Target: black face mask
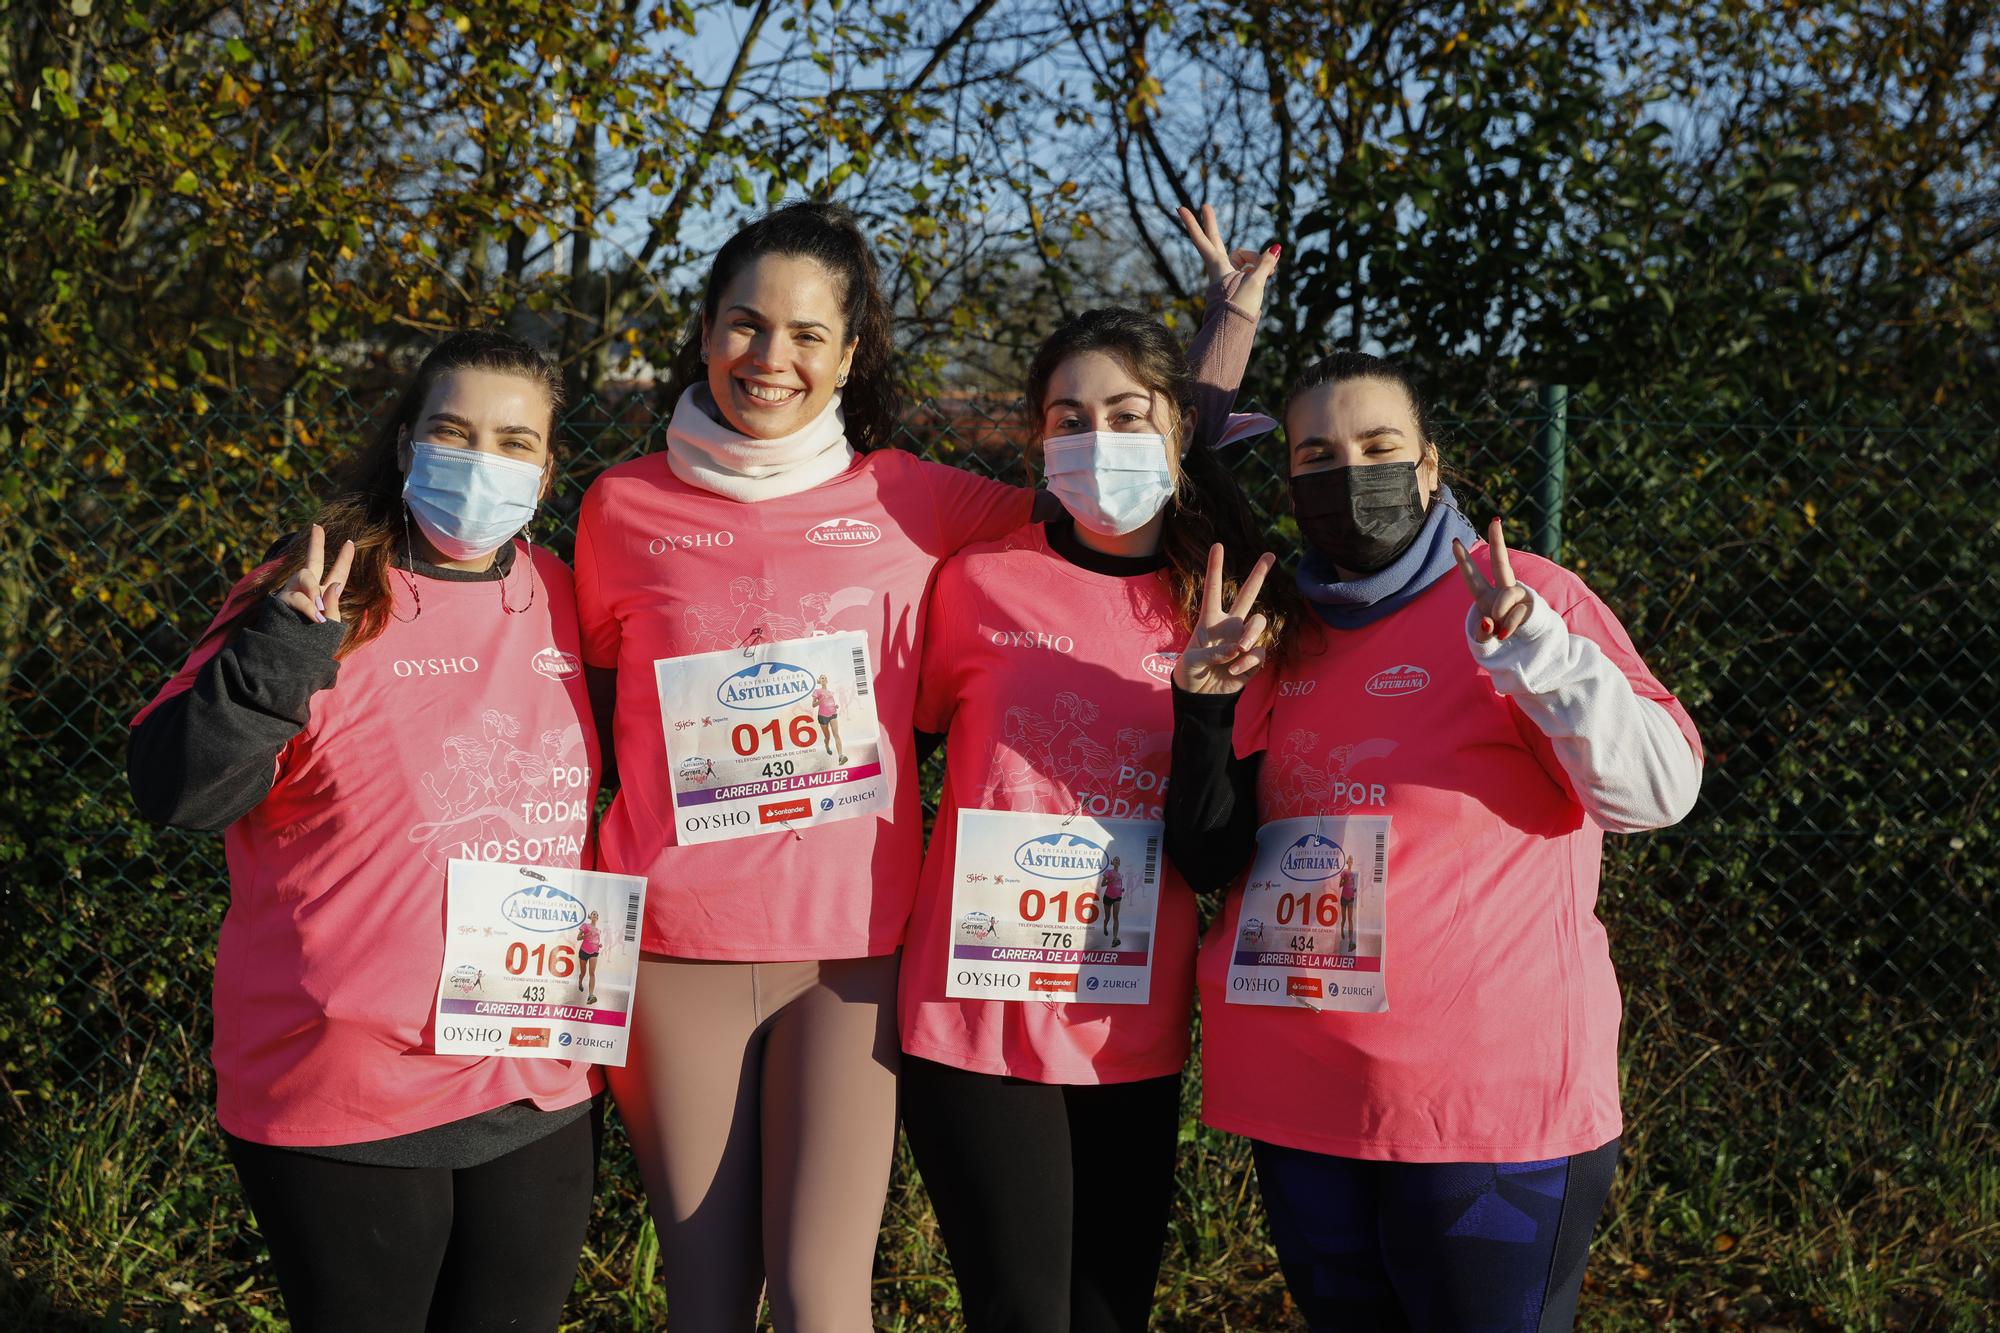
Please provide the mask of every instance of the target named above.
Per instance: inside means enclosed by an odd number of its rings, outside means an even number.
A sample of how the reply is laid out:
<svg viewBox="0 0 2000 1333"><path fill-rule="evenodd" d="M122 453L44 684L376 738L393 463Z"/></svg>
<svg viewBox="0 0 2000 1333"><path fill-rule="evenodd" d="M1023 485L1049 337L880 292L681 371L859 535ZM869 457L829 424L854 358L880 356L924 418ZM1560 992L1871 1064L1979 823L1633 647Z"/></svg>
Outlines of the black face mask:
<svg viewBox="0 0 2000 1333"><path fill-rule="evenodd" d="M1290 481L1300 530L1309 546L1345 570L1366 575L1383 569L1403 553L1422 530L1428 517L1419 489L1416 462L1351 466L1296 475Z"/></svg>

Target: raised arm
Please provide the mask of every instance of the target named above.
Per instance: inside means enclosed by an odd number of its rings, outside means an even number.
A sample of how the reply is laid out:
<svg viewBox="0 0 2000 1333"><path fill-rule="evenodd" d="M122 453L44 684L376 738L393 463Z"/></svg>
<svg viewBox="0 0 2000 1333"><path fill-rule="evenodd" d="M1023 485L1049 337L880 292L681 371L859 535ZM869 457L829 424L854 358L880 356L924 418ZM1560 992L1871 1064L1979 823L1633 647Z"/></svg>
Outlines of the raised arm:
<svg viewBox="0 0 2000 1333"><path fill-rule="evenodd" d="M324 567L324 535L316 525L310 532L308 561L291 581L242 622L225 642L198 650L184 669L134 722L128 736L128 779L139 813L157 823L205 831L222 830L260 803L275 782L278 756L309 721L311 697L334 683L343 632L338 603L355 551L346 543L330 571Z"/></svg>
<svg viewBox="0 0 2000 1333"><path fill-rule="evenodd" d="M1636 832L1668 826L1686 817L1698 796L1703 766L1691 723L1677 702L1654 682L1614 621L1605 635L1622 663L1591 637L1572 631L1563 614L1515 578L1499 518L1489 526L1490 580L1460 543L1453 542L1459 568L1476 601L1466 617L1468 646L1499 692L1512 700L1547 738L1581 806L1600 827L1613 832ZM1640 693L1641 684L1663 698Z"/></svg>
<svg viewBox="0 0 2000 1333"><path fill-rule="evenodd" d="M1202 259L1208 283L1203 323L1189 346L1188 359L1196 381L1196 436L1192 447L1213 447L1223 436L1247 367L1267 284L1276 267L1283 247L1276 245L1261 253L1228 247L1221 236L1213 207L1204 204L1199 217L1184 207L1177 210L1180 221Z"/></svg>
<svg viewBox="0 0 2000 1333"><path fill-rule="evenodd" d="M1258 592L1275 559L1267 553L1259 559L1226 613L1222 603L1224 552L1220 544L1211 548L1199 620L1177 662L1173 682L1175 730L1165 813L1165 848L1189 886L1199 892L1224 887L1250 855L1256 840L1255 780L1261 756L1237 759L1233 746L1234 714L1245 683L1262 667L1266 651L1257 645L1266 625L1262 613L1251 614Z"/></svg>

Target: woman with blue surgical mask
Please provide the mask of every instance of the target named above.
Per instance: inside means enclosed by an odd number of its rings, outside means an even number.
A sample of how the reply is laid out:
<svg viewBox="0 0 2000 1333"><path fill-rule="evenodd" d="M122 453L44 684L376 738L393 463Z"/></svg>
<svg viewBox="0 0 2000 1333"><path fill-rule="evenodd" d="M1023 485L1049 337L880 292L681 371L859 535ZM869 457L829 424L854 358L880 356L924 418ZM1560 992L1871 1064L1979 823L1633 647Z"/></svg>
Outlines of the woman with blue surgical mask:
<svg viewBox="0 0 2000 1333"><path fill-rule="evenodd" d="M1209 589L1242 610L1245 671L1261 660L1286 603L1259 597L1270 558L1222 570L1218 541L1236 553L1258 549L1258 528L1216 447L1273 423L1229 416L1277 251L1230 253L1209 210L1181 216L1211 278L1206 322L1188 350L1153 318L1129 309L1089 310L1061 326L1034 355L1026 388L1047 486L1067 511L1061 517L961 551L940 570L919 673L917 727L947 736L947 779L904 949L900 1004L904 1127L938 1215L969 1330L1140 1331L1147 1325L1171 1207L1181 1071L1188 1055L1195 941L1195 901L1162 857L1161 811L1170 756L1172 665Z"/></svg>
<svg viewBox="0 0 2000 1333"><path fill-rule="evenodd" d="M529 879L593 864L590 823L599 769L569 568L523 538L551 479L560 379L544 354L502 333L464 332L446 339L424 360L374 441L306 530L282 540L238 582L187 662L132 723L128 770L139 811L157 823L223 833L231 888L213 975L218 1121L296 1329L555 1328L573 1279L592 1197L601 1080L592 1065L551 1057L529 1019L464 1017L498 992L470 967L445 969L446 940L472 930L446 889L450 862L514 863ZM472 1041L520 1054L456 1054Z"/></svg>

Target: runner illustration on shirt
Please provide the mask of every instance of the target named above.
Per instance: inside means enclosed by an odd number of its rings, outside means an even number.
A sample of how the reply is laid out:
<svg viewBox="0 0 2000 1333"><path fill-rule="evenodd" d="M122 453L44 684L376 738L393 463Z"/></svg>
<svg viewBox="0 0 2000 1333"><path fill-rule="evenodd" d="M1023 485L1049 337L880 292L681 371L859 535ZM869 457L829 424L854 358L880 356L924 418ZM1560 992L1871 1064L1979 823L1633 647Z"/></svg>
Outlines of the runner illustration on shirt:
<svg viewBox="0 0 2000 1333"><path fill-rule="evenodd" d="M1324 766L1314 762L1321 741L1318 731L1301 727L1287 734L1282 751L1278 753L1269 797L1274 817L1291 817L1346 812L1361 803L1354 795L1359 784L1350 783L1349 774L1353 764L1390 755L1396 748L1396 741L1378 738L1336 747L1326 753Z"/></svg>
<svg viewBox="0 0 2000 1333"><path fill-rule="evenodd" d="M1072 691L1063 691L1054 698L1052 719L1023 704L1007 708L1001 728L1003 744L996 746L988 782L989 800L1002 808L1026 808L1051 803L1092 813L1106 813L1105 809L1078 807L1079 796L1089 794L1108 802L1127 770L1148 772L1147 755L1170 753L1171 733L1128 727L1120 729L1110 750L1084 730L1101 715L1097 704Z"/></svg>
<svg viewBox="0 0 2000 1333"><path fill-rule="evenodd" d="M688 641L686 651L691 654L741 646L751 641L772 642L836 633L835 619L848 610L865 607L874 601L874 593L866 587L850 586L831 592L809 591L794 597L795 614L780 613L773 606L780 592L772 579L740 576L729 581L729 604L689 603L683 612L683 622Z"/></svg>
<svg viewBox="0 0 2000 1333"><path fill-rule="evenodd" d="M500 775L505 775L511 756L521 753L510 740L522 730L518 719L489 708L480 714L484 739L463 735L452 736L443 743L448 775L441 785L434 774L424 774L421 783L427 793L453 818L463 817L482 804L495 804L500 800L501 786Z"/></svg>
<svg viewBox="0 0 2000 1333"><path fill-rule="evenodd" d="M536 752L519 748L510 740L524 729L518 718L489 708L480 714L482 735L454 734L440 743L445 767L419 775L418 786L439 809L437 818L412 825L407 840L423 845L428 862L439 866L452 855L466 855L464 844L496 844L500 856L510 841L522 844L509 854L517 859L541 860L568 854L568 849L542 845L548 812L523 808L556 801L555 773L583 764L578 752L583 743L580 729L542 731Z"/></svg>
<svg viewBox="0 0 2000 1333"><path fill-rule="evenodd" d="M585 1004L594 1004L598 998L595 992L598 958L603 943L599 923L599 913L593 909L588 915L587 919L578 925L578 988L586 995Z"/></svg>
<svg viewBox="0 0 2000 1333"><path fill-rule="evenodd" d="M823 673L818 676L818 684L813 696L817 722L820 728L827 753L833 756L838 750L838 762L844 765L849 761L840 738L838 716L839 710L837 694L830 686L828 676Z"/></svg>
<svg viewBox="0 0 2000 1333"><path fill-rule="evenodd" d="M1057 785L1050 774L1054 764L1048 747L1055 733L1054 725L1026 706L1016 705L1007 709L1002 726L1003 744L996 746L993 770L988 782L993 798L1003 808L1031 808L1043 794L1055 792Z"/></svg>
<svg viewBox="0 0 2000 1333"><path fill-rule="evenodd" d="M521 796L533 800L550 800L554 798L553 776L562 766L564 736L561 732L551 729L540 734L538 755L522 750L513 750L506 758L505 763L510 770L518 774L518 783L527 789Z"/></svg>
<svg viewBox="0 0 2000 1333"><path fill-rule="evenodd" d="M728 586L730 605L689 604L684 611L685 631L690 641L689 652L700 652L739 646L768 619L769 611L765 604L775 593L775 585L767 579L739 576L731 580Z"/></svg>

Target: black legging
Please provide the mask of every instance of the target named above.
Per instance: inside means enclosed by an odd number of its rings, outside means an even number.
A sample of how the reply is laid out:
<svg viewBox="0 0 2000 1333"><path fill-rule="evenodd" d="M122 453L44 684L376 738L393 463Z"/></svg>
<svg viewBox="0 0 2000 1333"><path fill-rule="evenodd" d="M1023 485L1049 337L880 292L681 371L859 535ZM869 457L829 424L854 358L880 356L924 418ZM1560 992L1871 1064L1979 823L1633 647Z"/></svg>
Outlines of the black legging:
<svg viewBox="0 0 2000 1333"><path fill-rule="evenodd" d="M967 1071L905 1055L901 1083L903 1125L936 1211L971 1333L1139 1333L1148 1325L1172 1200L1178 1129L1179 1076L1105 1085L1053 1085Z"/></svg>
<svg viewBox="0 0 2000 1333"><path fill-rule="evenodd" d="M388 1167L352 1164L225 1136L232 1160L272 1259L287 1314L297 1333L404 1333L555 1329L573 1282L591 1206L597 1117L595 1113L491 1162L465 1169Z"/></svg>

